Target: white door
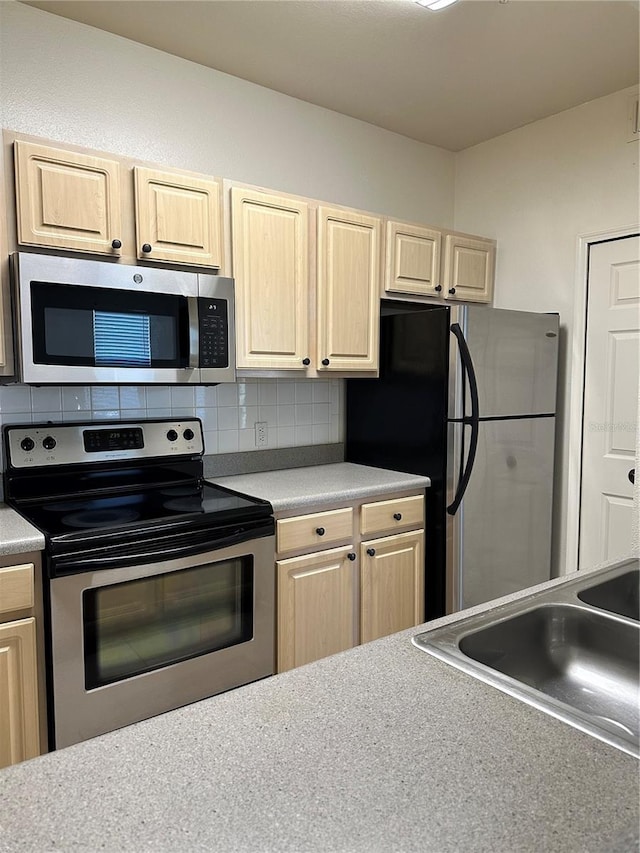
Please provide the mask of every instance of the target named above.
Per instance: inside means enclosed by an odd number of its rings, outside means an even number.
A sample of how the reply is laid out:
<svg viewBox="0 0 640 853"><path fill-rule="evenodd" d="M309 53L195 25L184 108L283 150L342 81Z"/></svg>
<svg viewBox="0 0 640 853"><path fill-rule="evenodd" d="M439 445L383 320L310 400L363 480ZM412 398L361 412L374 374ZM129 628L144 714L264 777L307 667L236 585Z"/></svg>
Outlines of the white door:
<svg viewBox="0 0 640 853"><path fill-rule="evenodd" d="M633 501L635 466L636 433L638 428L640 320L640 237L630 237L591 245L589 257L587 329L583 423L583 447L580 526L579 568L586 568L614 558L627 556L631 553L633 528L638 510Z"/></svg>

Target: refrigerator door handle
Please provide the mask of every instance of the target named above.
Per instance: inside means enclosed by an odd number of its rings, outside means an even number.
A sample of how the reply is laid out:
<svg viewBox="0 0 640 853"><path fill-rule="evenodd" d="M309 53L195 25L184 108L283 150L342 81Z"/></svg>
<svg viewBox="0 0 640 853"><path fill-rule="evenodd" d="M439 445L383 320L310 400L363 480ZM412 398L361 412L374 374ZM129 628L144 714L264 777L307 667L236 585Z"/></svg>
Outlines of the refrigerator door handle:
<svg viewBox="0 0 640 853"><path fill-rule="evenodd" d="M455 515L462 501L470 479L477 451L479 427L479 404L477 380L470 352L462 330L458 323L452 323L451 330L457 340L462 365L468 377L471 405L471 415L462 418L462 424L471 426L471 436L468 456L464 471L459 481L456 493L452 502L447 508L447 514Z"/></svg>

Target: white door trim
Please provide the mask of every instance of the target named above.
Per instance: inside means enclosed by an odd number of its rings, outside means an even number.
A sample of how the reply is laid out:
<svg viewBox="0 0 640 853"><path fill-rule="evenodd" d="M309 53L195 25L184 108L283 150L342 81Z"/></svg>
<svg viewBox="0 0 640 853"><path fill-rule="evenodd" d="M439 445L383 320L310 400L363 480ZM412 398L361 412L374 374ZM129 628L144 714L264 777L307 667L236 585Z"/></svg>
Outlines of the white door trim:
<svg viewBox="0 0 640 853"><path fill-rule="evenodd" d="M573 322L573 332L570 345L571 359L570 382L568 454L568 479L566 497L566 541L564 567L563 573L569 573L578 569L579 526L580 514L581 478L585 360L586 350L586 319L588 276L588 257L590 244L638 235L640 231L640 224L601 232L578 235Z"/></svg>

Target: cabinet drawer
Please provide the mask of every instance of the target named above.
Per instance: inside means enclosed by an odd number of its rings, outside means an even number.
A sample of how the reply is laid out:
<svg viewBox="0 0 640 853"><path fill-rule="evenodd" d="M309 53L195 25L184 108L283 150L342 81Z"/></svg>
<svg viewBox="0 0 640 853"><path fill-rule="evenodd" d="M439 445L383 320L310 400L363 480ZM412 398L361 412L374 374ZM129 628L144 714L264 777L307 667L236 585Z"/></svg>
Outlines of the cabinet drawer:
<svg viewBox="0 0 640 853"><path fill-rule="evenodd" d="M361 535L373 534L396 529L404 529L409 526L422 527L424 523L424 495L420 495L411 497L382 501L362 505L361 518Z"/></svg>
<svg viewBox="0 0 640 853"><path fill-rule="evenodd" d="M34 607L34 564L24 564L22 565L0 568L0 613L9 612Z"/></svg>
<svg viewBox="0 0 640 853"><path fill-rule="evenodd" d="M277 552L282 553L295 550L312 548L315 550L339 541L352 538L353 532L353 508L341 509L278 520L277 525Z"/></svg>

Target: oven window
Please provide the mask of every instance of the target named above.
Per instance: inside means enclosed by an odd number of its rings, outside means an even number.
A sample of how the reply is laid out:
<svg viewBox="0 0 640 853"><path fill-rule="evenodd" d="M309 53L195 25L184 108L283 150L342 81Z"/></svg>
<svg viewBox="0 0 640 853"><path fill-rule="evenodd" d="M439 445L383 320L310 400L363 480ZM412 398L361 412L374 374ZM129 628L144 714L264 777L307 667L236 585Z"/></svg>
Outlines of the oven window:
<svg viewBox="0 0 640 853"><path fill-rule="evenodd" d="M103 288L31 282L34 363L86 366L138 366L178 368L186 367L188 359L188 304L185 296Z"/></svg>
<svg viewBox="0 0 640 853"><path fill-rule="evenodd" d="M253 637L253 556L242 557L104 587L83 591L83 608L85 655L85 685L88 690L247 641Z"/></svg>

